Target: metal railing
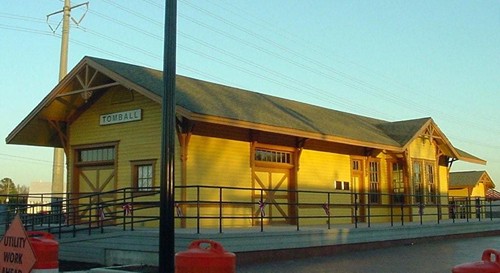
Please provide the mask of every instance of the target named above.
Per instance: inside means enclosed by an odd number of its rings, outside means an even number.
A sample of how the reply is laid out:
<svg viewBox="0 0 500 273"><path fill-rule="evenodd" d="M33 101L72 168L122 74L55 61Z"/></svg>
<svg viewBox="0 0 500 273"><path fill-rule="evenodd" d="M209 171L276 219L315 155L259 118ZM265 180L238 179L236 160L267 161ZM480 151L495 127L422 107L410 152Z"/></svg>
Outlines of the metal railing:
<svg viewBox="0 0 500 273"><path fill-rule="evenodd" d="M383 223L390 226L412 224L440 223L445 220L452 223L459 222L480 221L497 217L494 213L500 207L491 201L483 198L468 198L436 195L432 196L392 194L377 194L336 191L287 190L252 188L205 186L194 186L176 187L175 219L177 228L194 229L198 234L204 229L216 229L221 233L228 228L257 228L262 232L269 226L283 225L295 227L298 231L304 226L322 227L329 229L336 225L347 225L357 228L361 226L371 227L375 223ZM125 188L117 190L99 193L80 193L21 195L9 195L9 203L0 204L0 227L7 228L15 215L19 214L27 230L45 230L52 233L72 233L74 237L78 233L104 232L106 228L119 227L125 230L133 230L137 227L159 227L159 188L151 188L139 191L135 188ZM35 198L41 201L29 205L27 200Z"/></svg>

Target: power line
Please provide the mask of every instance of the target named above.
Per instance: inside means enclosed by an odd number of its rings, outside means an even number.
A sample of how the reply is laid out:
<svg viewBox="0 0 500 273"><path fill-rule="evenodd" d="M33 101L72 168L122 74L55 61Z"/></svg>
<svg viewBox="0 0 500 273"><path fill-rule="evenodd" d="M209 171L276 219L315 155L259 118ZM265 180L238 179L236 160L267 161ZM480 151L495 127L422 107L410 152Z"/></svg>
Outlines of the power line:
<svg viewBox="0 0 500 273"><path fill-rule="evenodd" d="M256 43L242 42L243 38L240 38L235 35L227 35L225 31L216 30L207 24L191 17L184 15L183 17L201 26L239 42L245 45L251 44L257 49L283 60L288 59L290 63L299 67L315 73L329 79L340 82L347 86L378 98L382 97L386 100L390 101L399 106L408 108L426 115L430 112L436 112L436 110L427 106L418 104L413 100L408 100L397 95L382 88L377 87L367 82L343 72L339 71L332 67L314 59L309 58L301 53L279 44L253 31L240 26L220 16L187 1L180 1L191 7L210 16L219 21L246 34L248 34L272 46L277 48L281 51L285 51L292 55L305 61L308 65L304 65L294 60L293 61L277 53L271 53L269 49L262 50L263 47L255 46ZM457 123L463 123L463 120L457 120L455 116L439 110L440 114L450 121ZM473 121L468 121L469 125L476 128L484 129L484 126L479 126L477 120ZM308 64L313 64L321 68L321 70L313 68ZM333 73L336 77L324 72L323 69ZM240 14L240 18L245 18L248 13ZM273 31L273 34L281 34L281 31ZM488 129L491 130L491 125Z"/></svg>
<svg viewBox="0 0 500 273"><path fill-rule="evenodd" d="M158 40L158 41L162 41L162 37L160 36L127 23L120 21L115 18L103 15L95 11L89 11L107 20L121 25L128 29L131 29L143 35L145 35ZM190 37L181 32L181 34L184 37L189 39L196 43L209 49L212 51L217 49L220 53L225 55L245 64L249 65L248 60L235 58L236 55L220 47L216 46L207 47L207 43L201 40L197 41L195 39L191 39L195 36ZM283 79L278 81L269 77L263 77L254 71L252 75L273 83L288 87L287 82L292 82L285 74L281 73L284 77L280 76L278 71L272 70L261 65L260 69L265 68L267 72ZM93 45L76 40L71 41L83 46L107 54L111 56L119 57L121 59L132 61L132 62L144 64L144 62L135 60L131 58L126 57L107 50L105 50ZM343 75L341 71L338 74L338 76L346 78L344 81L347 81L346 86L353 88L371 88L370 83L368 87L364 86L364 81L356 82L358 78L350 79L351 76L347 74ZM295 88L294 90L307 93L314 97L323 98L327 98L331 96L328 91L324 91L320 89L316 90L306 91L299 89ZM155 59L157 58L157 55L149 51L139 52L136 46L133 46L125 42L121 42L121 45L135 52L147 55ZM202 74L208 77L220 79L221 78L206 72L202 72L199 70L189 65L181 64L184 69L198 73L198 74ZM104 34L86 29L90 34L112 41L116 44L120 43L120 40L112 38ZM219 59L209 54L203 53L197 49L195 54L204 58L214 60ZM27 29L14 28L3 25L0 25L0 28L22 31L29 32L31 31ZM234 63L220 60L221 61L216 61L230 67L234 69L236 65ZM318 61L311 58L314 62L309 62L310 64L314 64L319 67L325 65ZM237 40L237 42L244 44L248 46L248 41L241 39ZM396 104L401 105L398 96L392 101ZM204 26L212 31L218 31L218 30L209 25ZM181 49L189 51L193 53L193 48L189 48L185 46ZM155 4L154 2L150 1L142 0L158 7L159 7L159 4ZM276 57L275 52L268 50L270 55ZM474 125L484 130L484 127L476 123ZM452 118L454 124L459 122L456 118ZM312 68L311 72L316 73L317 68ZM428 113L428 109L419 110ZM299 67L304 64L296 62ZM284 60L289 59L289 58L283 55ZM155 25L159 26L161 23L156 22ZM346 105L352 108L355 105ZM284 49L281 45L278 49ZM301 68L306 70L308 66ZM376 88L371 92L377 92ZM30 30L34 33L37 33L37 31ZM318 45L314 44L311 44L313 47ZM245 73L250 70L246 68ZM275 34L282 34L279 31ZM323 68L328 70L328 66ZM191 19L188 15L187 20ZM300 56L299 55L300 59L305 59ZM41 34L47 35L47 33L42 33ZM238 38L234 34L233 37ZM257 64L252 66L257 67ZM280 83L285 82L285 85ZM390 100L388 97L386 100ZM332 80L337 80L336 78ZM415 105L411 105L412 107Z"/></svg>
<svg viewBox="0 0 500 273"><path fill-rule="evenodd" d="M48 164L52 165L52 161L50 160L45 160L34 158L18 156L9 154L1 153L0 152L0 157L6 157L10 162L12 159L16 159L19 161L30 162L35 163Z"/></svg>

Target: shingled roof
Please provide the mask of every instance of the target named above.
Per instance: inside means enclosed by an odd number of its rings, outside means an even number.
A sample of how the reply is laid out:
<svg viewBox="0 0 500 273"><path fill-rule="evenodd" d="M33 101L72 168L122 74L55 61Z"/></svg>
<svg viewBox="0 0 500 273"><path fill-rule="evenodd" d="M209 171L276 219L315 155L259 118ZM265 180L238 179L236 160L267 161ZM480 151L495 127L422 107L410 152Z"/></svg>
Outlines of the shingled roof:
<svg viewBox="0 0 500 273"><path fill-rule="evenodd" d="M301 137L317 139L367 147L400 151L428 124L434 124L433 120L429 118L391 122L348 113L277 97L209 82L178 75L176 79L176 90L177 112L189 119L216 122L250 128L290 134ZM49 132L51 127L40 122L40 113L54 102L61 92L71 94L71 80L87 65L98 71L114 81L126 87L134 90L160 103L163 92L163 75L161 71L135 65L92 57L85 57L53 90L7 138L7 143L55 146L59 141L53 137L30 139L30 134L23 131L28 124L33 127L39 128L39 132ZM450 152L450 156L464 160L480 163L485 161L464 152L460 154L450 143L446 142Z"/></svg>
<svg viewBox="0 0 500 273"><path fill-rule="evenodd" d="M476 186L480 182L488 184L487 186L494 188L495 185L489 176L486 171L464 171L462 172L451 172L449 176L449 184L450 188L461 188L472 187Z"/></svg>

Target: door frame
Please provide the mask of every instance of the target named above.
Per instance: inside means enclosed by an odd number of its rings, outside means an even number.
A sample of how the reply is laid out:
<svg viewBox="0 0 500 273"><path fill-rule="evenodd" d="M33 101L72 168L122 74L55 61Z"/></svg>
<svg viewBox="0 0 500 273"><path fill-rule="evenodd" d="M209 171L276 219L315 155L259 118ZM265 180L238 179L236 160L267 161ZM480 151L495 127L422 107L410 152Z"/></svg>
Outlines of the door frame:
<svg viewBox="0 0 500 273"><path fill-rule="evenodd" d="M368 200L366 195L365 174L365 163L366 161L364 157L359 157L351 156L350 160L351 180L352 187L351 188L351 202L354 206L357 202L358 205L352 208L352 222L355 224L357 216L357 222L366 222L366 208ZM354 179L358 177L358 180Z"/></svg>
<svg viewBox="0 0 500 273"><path fill-rule="evenodd" d="M260 221L260 210L259 206L260 196L260 189L257 195L256 193L257 187L255 180L255 172L262 171L267 172L271 175L274 169L278 173L282 173L286 172L288 177L287 194L287 199L288 205L286 209L288 220L286 224L293 225L297 223L296 217L298 214L295 203L297 199L296 195L297 183L296 179L297 175L297 167L300 153L299 149L287 146L269 145L261 144L256 142L252 142L251 149L251 156L250 160L251 164L251 181L253 190L252 193L252 202L255 203L258 210L252 210L253 217L259 221L252 221L255 223ZM266 151L279 153L283 153L290 156L287 160L278 162L273 162L262 160L258 160L256 154L257 150L262 151ZM280 213L286 212L282 207ZM256 217L257 213L259 217Z"/></svg>

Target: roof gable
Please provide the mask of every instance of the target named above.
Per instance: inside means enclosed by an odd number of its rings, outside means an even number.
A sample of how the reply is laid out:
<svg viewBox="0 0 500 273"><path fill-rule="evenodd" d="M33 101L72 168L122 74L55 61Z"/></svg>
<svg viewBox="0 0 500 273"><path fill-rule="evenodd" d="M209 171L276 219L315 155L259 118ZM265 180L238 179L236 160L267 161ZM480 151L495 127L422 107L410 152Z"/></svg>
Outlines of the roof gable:
<svg viewBox="0 0 500 273"><path fill-rule="evenodd" d="M399 143L399 145L403 146L410 142L419 132L424 126L432 120L431 118L422 118L420 119L410 120L391 122L381 123L377 126L380 128L390 137Z"/></svg>

